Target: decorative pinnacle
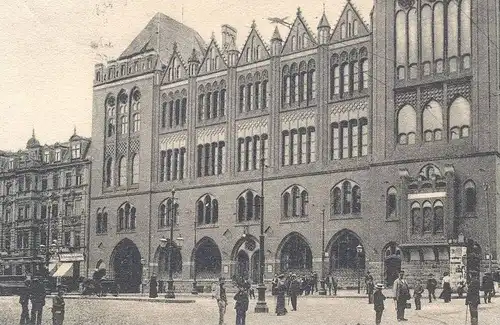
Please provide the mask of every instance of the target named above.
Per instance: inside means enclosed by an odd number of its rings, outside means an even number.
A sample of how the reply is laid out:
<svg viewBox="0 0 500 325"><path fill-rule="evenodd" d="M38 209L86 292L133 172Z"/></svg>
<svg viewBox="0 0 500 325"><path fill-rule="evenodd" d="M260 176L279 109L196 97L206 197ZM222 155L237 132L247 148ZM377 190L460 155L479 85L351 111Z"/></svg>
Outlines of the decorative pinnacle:
<svg viewBox="0 0 500 325"><path fill-rule="evenodd" d="M256 23L254 19L252 22L251 28L254 29L256 28Z"/></svg>
<svg viewBox="0 0 500 325"><path fill-rule="evenodd" d="M32 138L35 138L35 130L33 127L32 132Z"/></svg>
<svg viewBox="0 0 500 325"><path fill-rule="evenodd" d="M176 41L175 43L174 41L173 46L173 52L177 51L177 46L178 46Z"/></svg>
<svg viewBox="0 0 500 325"><path fill-rule="evenodd" d="M76 125L74 125L74 135L76 135Z"/></svg>
<svg viewBox="0 0 500 325"><path fill-rule="evenodd" d="M297 10L297 16L301 16L302 12L300 7L298 7Z"/></svg>

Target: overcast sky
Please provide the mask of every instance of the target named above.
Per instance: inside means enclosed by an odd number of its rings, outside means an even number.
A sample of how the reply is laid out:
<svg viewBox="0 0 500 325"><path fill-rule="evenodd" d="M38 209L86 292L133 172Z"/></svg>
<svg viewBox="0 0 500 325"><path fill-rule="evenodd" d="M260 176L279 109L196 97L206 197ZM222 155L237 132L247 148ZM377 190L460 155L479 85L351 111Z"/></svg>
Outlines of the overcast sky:
<svg viewBox="0 0 500 325"><path fill-rule="evenodd" d="M288 17L292 23L299 5L311 29L315 32L324 4L329 21L332 26L337 20L347 0L330 1L316 0L252 0L104 0L3 0L0 6L0 42L3 54L0 63L0 150L16 150L24 148L34 127L38 140L43 144L69 140L75 126L79 135L91 136L92 83L94 64L106 58L116 58L157 12L161 12L197 30L207 43L213 31L220 43L220 25L229 23L238 30L237 46L241 46L248 34L252 20L256 21L258 30L268 44L274 28L267 20L268 17ZM352 0L367 23L373 0ZM282 38L286 37L285 28L280 28Z"/></svg>

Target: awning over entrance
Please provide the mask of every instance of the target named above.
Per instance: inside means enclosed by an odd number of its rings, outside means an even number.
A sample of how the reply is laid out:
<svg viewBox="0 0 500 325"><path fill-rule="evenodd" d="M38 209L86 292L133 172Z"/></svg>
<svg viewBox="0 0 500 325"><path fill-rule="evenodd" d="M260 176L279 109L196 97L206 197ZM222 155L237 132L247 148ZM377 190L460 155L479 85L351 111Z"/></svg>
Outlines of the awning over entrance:
<svg viewBox="0 0 500 325"><path fill-rule="evenodd" d="M72 273L72 269L73 263L62 263L57 270L53 275L55 277L70 277L72 276L71 271Z"/></svg>

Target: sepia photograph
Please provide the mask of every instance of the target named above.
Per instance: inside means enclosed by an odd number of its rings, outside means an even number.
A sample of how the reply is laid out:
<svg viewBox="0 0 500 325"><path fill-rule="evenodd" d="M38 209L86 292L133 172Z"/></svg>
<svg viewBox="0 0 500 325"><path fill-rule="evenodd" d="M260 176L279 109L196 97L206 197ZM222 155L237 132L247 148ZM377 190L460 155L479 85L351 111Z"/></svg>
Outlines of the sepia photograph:
<svg viewBox="0 0 500 325"><path fill-rule="evenodd" d="M500 2L496 0L175 0L3 0L0 6L0 41L3 51L0 72L0 325L293 325L302 324L325 325L499 325L500 237L500 94Z"/></svg>

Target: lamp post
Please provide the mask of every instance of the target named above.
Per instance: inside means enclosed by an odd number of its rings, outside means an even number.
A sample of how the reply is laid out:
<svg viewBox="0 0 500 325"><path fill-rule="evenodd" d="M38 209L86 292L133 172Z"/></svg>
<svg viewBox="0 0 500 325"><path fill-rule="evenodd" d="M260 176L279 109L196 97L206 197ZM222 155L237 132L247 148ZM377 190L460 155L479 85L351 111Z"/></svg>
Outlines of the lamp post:
<svg viewBox="0 0 500 325"><path fill-rule="evenodd" d="M261 153L260 163L261 167L261 202L260 225L259 248L259 283L257 287L258 293L258 300L255 307L255 313L267 313L269 310L265 299L265 295L266 287L264 283L265 260L264 231L264 174L265 160L263 147L262 146Z"/></svg>
<svg viewBox="0 0 500 325"><path fill-rule="evenodd" d="M360 257L363 250L363 247L359 244L356 248L357 263L358 287L357 289L359 295L360 293L361 283L360 266Z"/></svg>
<svg viewBox="0 0 500 325"><path fill-rule="evenodd" d="M325 209L322 209L322 249L321 254L322 252L321 259L321 278L320 283L321 287L319 291L319 295L326 295L325 282L325 276L324 272L325 266L324 267L325 259Z"/></svg>
<svg viewBox="0 0 500 325"><path fill-rule="evenodd" d="M193 262L193 287L191 293L191 294L196 295L198 294L197 288L196 271L196 259L194 259ZM197 222L195 217L194 226L194 244L193 248L195 248L197 241Z"/></svg>
<svg viewBox="0 0 500 325"><path fill-rule="evenodd" d="M487 240L488 242L486 258L488 259L489 267L489 271L491 275L492 267L492 255L491 250L490 229L490 223L489 202L489 186L485 181L483 184L483 190L485 191L486 197L486 204L487 224Z"/></svg>

